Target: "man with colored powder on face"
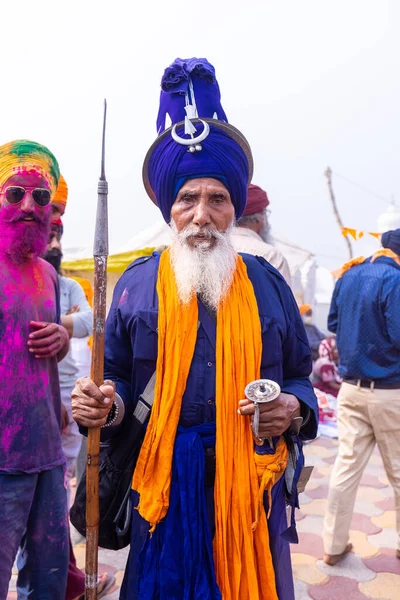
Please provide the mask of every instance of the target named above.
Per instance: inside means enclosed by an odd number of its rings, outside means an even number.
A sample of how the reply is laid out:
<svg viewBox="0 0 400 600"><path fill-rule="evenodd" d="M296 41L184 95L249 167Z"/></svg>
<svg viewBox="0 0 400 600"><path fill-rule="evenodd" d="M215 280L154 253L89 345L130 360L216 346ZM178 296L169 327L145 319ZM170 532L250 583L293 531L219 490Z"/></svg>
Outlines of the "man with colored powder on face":
<svg viewBox="0 0 400 600"><path fill-rule="evenodd" d="M67 330L60 324L59 282L54 269L40 257L44 253L49 237L51 214L50 203L58 185L59 167L54 155L44 146L27 140L19 140L0 147L0 437L0 598L6 598L13 563L19 547L17 588L19 597L51 600L64 598L69 558L67 501L64 481L65 461L61 445L61 405L57 363L68 353L69 341Z"/></svg>
<svg viewBox="0 0 400 600"><path fill-rule="evenodd" d="M99 389L89 378L79 379L72 396L73 417L84 427L102 426L104 440L130 436L132 416L144 422L154 400L132 483L133 514L130 553L120 596L122 600L186 599L191 600L294 600L289 541L296 539L294 516L288 528L286 500L293 509L297 504L296 477L287 465L302 467L301 440L315 437L317 426L317 403L310 382L311 360L303 324L289 287L277 270L260 257L236 254L230 236L235 220L243 214L252 167L251 150L243 135L226 121L213 66L205 59L178 60L164 72L157 132L164 130L166 112L176 126L161 133L146 156L143 172L146 190L172 228L173 242L169 249L131 264L117 284L106 327L105 382ZM283 390L273 402L261 405L257 440L252 434L251 421L255 410L253 402L244 399L246 385L261 377L275 381ZM155 389L149 385L155 372Z"/></svg>

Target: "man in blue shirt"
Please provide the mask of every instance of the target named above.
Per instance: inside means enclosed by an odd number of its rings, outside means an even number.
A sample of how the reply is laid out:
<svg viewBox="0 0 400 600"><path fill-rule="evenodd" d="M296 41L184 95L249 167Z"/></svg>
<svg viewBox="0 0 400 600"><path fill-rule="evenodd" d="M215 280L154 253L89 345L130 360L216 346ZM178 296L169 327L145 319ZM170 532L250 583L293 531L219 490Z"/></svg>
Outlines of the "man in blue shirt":
<svg viewBox="0 0 400 600"><path fill-rule="evenodd" d="M121 592L121 600L150 600L179 598L213 600L295 600L288 542L294 537L294 523L288 529L285 498L297 505L297 488L286 472L287 450L299 453L299 469L302 463L301 440L315 437L317 425L317 404L309 378L311 361L306 335L293 295L283 277L262 258L236 254L230 236L235 221L244 211L252 168L251 152L245 137L227 123L218 101L204 113L201 121L195 118L193 105L185 104L182 85L200 112L218 90L212 66L203 59L177 60L165 75L169 115L174 123L180 123L188 114L192 119L161 134L148 153L144 167L144 185L173 231L173 245L162 254L140 259L128 268L117 284L106 327L105 382L99 389L89 378L79 379L72 395L73 416L82 427L105 426L102 438L128 435L133 412L143 408L142 396L155 371L156 377L153 407L133 479L133 510L130 554ZM259 440L254 441L250 425L255 405L243 399L246 385L261 376L278 382L282 391L275 401L261 406ZM294 431L293 420L303 417L302 429ZM178 82L179 93L175 94L173 86Z"/></svg>
<svg viewBox="0 0 400 600"><path fill-rule="evenodd" d="M377 442L387 475L394 489L398 536L397 557L400 558L400 229L387 232L382 237L382 249L372 257L353 266L342 275L335 287L328 319L329 330L337 334L337 345L339 353L339 370L343 383L338 398L339 452L333 469L324 528L325 563L335 565L344 553L350 551L349 532L357 490L362 473Z"/></svg>

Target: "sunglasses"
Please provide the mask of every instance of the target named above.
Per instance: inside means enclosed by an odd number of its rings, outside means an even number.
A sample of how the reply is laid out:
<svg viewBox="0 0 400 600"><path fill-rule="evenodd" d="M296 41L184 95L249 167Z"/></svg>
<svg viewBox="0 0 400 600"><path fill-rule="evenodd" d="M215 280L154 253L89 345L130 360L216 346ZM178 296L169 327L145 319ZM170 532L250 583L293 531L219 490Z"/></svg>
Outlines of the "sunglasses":
<svg viewBox="0 0 400 600"><path fill-rule="evenodd" d="M5 197L8 203L14 205L21 203L25 196L28 190L30 192L34 201L38 206L42 207L46 206L50 203L51 199L51 194L49 190L42 188L37 188L17 186L10 186L5 189Z"/></svg>

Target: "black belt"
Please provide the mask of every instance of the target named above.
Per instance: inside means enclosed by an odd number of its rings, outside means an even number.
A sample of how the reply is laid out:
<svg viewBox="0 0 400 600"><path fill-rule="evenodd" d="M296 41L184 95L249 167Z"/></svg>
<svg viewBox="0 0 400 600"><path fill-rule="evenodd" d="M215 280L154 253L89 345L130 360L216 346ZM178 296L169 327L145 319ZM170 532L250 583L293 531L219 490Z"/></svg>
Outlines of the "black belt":
<svg viewBox="0 0 400 600"><path fill-rule="evenodd" d="M391 383L378 380L369 380L351 379L343 378L343 382L353 385L358 386L365 388L386 389L400 389L400 382L395 382Z"/></svg>

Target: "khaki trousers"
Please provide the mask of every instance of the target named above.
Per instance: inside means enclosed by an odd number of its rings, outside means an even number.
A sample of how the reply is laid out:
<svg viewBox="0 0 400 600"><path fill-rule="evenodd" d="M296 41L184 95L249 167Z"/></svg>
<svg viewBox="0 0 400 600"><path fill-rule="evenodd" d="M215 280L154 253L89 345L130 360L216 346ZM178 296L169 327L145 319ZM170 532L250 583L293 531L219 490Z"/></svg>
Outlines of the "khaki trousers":
<svg viewBox="0 0 400 600"><path fill-rule="evenodd" d="M394 490L397 528L398 536L397 547L400 551L400 389L389 390L362 388L351 384L343 383L338 396L338 426L339 450L331 476L327 510L325 517L323 538L325 552L334 556L343 552L349 540L349 531L353 513L357 490L362 474L377 442L382 458L387 476Z"/></svg>

